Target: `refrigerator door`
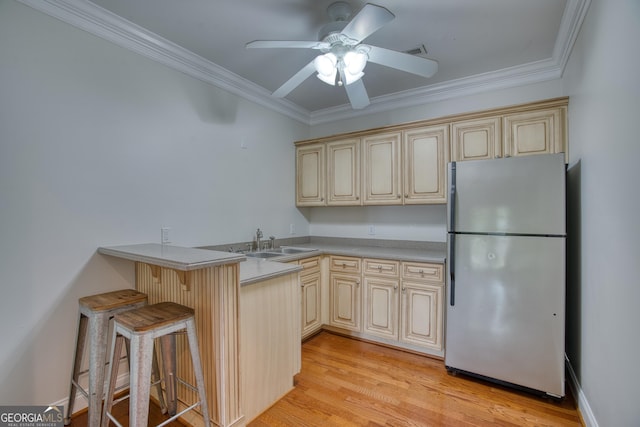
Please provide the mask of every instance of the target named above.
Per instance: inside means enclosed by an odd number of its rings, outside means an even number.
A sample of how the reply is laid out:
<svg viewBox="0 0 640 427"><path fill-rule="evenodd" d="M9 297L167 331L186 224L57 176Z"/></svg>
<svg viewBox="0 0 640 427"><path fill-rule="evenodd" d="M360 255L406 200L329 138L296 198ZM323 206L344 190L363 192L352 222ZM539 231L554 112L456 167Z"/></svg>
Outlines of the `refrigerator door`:
<svg viewBox="0 0 640 427"><path fill-rule="evenodd" d="M451 286L447 287L446 345L445 360L446 366L534 389L558 396L564 396L565 238L519 236L455 235L455 302L452 306Z"/></svg>
<svg viewBox="0 0 640 427"><path fill-rule="evenodd" d="M565 235L565 173L564 154L539 155L500 159L457 162L449 165L449 181L450 185L448 225L449 231L462 232L556 235ZM451 173L455 167L455 178ZM452 185L456 186L452 194Z"/></svg>

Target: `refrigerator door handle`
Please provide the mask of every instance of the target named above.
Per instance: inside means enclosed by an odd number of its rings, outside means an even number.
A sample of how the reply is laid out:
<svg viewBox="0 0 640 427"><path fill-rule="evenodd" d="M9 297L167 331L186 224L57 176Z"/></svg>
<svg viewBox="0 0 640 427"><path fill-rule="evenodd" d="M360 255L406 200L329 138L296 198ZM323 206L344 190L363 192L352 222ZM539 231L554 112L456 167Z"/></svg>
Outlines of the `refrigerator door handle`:
<svg viewBox="0 0 640 427"><path fill-rule="evenodd" d="M456 162L450 162L450 172L449 181L450 185L449 192L449 205L448 203L449 211L449 232L455 232L455 220L456 182Z"/></svg>
<svg viewBox="0 0 640 427"><path fill-rule="evenodd" d="M449 235L449 259L450 281L450 306L455 306L455 234L451 233Z"/></svg>
<svg viewBox="0 0 640 427"><path fill-rule="evenodd" d="M450 185L449 200L449 262L450 284L450 305L455 306L455 207L456 185L456 162L451 162L450 167L450 172L449 181Z"/></svg>

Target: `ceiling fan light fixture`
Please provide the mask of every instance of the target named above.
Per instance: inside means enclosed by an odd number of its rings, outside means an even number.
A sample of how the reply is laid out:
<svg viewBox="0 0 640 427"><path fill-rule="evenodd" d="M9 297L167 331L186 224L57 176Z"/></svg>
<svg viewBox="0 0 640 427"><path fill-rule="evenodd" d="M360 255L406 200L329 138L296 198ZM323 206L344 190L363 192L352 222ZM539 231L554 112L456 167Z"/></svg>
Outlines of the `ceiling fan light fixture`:
<svg viewBox="0 0 640 427"><path fill-rule="evenodd" d="M330 52L319 56L315 58L314 63L315 68L318 73L317 77L324 82L331 85L335 85L337 70L336 66L338 61L336 55Z"/></svg>

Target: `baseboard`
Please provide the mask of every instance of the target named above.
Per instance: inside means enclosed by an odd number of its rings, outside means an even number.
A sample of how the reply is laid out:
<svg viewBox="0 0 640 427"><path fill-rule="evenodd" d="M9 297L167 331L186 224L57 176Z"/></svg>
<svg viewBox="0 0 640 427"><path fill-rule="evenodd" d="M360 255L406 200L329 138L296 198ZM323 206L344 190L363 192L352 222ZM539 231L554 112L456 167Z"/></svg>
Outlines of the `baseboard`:
<svg viewBox="0 0 640 427"><path fill-rule="evenodd" d="M568 380L569 386L577 402L579 412L585 426L588 427L599 427L598 423L591 409L587 399L581 387L574 370L568 357L565 354L566 365L569 376Z"/></svg>

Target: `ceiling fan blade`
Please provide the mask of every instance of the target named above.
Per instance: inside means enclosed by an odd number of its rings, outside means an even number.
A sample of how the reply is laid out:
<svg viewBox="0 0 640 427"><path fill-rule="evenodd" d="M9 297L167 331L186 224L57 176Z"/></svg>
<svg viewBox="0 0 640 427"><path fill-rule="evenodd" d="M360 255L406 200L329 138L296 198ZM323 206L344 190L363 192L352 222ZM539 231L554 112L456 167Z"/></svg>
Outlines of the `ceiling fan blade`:
<svg viewBox="0 0 640 427"><path fill-rule="evenodd" d="M370 35L395 18L395 15L386 9L387 8L367 3L340 33L358 42L363 40Z"/></svg>
<svg viewBox="0 0 640 427"><path fill-rule="evenodd" d="M432 76L437 72L438 64L436 61L388 49L373 46L369 46L370 50L368 54L369 61L388 67L397 69L428 78Z"/></svg>
<svg viewBox="0 0 640 427"><path fill-rule="evenodd" d="M282 98L289 94L293 90L316 71L314 64L314 61L312 61L309 63L294 75L272 94L275 97Z"/></svg>
<svg viewBox="0 0 640 427"><path fill-rule="evenodd" d="M370 103L370 101L362 79L357 80L349 85L345 85L346 92L350 102L353 109L361 109L367 107Z"/></svg>
<svg viewBox="0 0 640 427"><path fill-rule="evenodd" d="M250 42L245 45L246 48L303 48L318 49L329 48L330 44L317 41L289 41L267 40L256 40L251 42Z"/></svg>

